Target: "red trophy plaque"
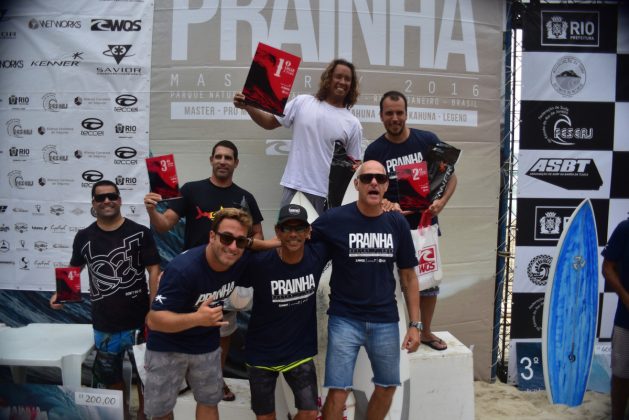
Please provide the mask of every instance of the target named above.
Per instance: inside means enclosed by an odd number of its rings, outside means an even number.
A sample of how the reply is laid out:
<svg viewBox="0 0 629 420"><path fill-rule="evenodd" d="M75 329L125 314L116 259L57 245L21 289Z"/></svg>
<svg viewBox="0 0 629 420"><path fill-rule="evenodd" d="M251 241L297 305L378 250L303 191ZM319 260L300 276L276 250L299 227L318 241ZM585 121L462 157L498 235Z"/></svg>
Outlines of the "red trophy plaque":
<svg viewBox="0 0 629 420"><path fill-rule="evenodd" d="M415 211L422 211L430 205L429 197L430 193L430 188L428 176L428 164L424 161L422 162L396 166L396 172L398 187L398 197L400 206L402 210Z"/></svg>
<svg viewBox="0 0 629 420"><path fill-rule="evenodd" d="M243 90L246 103L279 116L284 116L283 112L291 90L301 59L296 56L259 42Z"/></svg>
<svg viewBox="0 0 629 420"><path fill-rule="evenodd" d="M81 269L80 267L55 267L56 289L57 297L55 303L69 303L78 302L82 301L81 294L80 273Z"/></svg>
<svg viewBox="0 0 629 420"><path fill-rule="evenodd" d="M166 200L180 197L179 186L173 154L146 158L146 163L149 177L150 191L161 195L163 200Z"/></svg>

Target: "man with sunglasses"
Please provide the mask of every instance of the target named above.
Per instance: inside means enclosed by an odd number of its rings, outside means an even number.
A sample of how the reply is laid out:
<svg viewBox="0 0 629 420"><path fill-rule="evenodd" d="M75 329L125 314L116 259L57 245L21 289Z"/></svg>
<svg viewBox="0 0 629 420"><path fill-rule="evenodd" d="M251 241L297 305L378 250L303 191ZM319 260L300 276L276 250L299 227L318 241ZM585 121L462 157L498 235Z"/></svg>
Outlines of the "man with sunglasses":
<svg viewBox="0 0 629 420"><path fill-rule="evenodd" d="M328 331L328 343L324 386L329 389L323 411L324 419L341 419L344 405L353 384L353 373L359 349L364 346L371 363L374 374L373 380L375 388L368 405L367 419L381 419L385 417L390 407L396 387L400 385L400 362L399 317L395 296L394 262L400 270L400 282L407 306L410 322L401 348L413 353L419 346L420 318L418 284L414 269L418 264L411 235L406 220L399 212L386 212L381 204L389 181L384 167L378 161L366 161L359 169L354 185L358 192L358 198L356 202L328 210L312 224L312 238L327 243L332 261Z"/></svg>
<svg viewBox="0 0 629 420"><path fill-rule="evenodd" d="M246 339L246 360L248 368L251 394L251 407L259 420L276 419L274 392L278 376L281 372L294 393L298 419L315 419L318 412L316 371L313 359L317 352L316 292L324 267L329 259L326 243L306 241L310 235L310 227L306 210L299 205L290 204L281 208L275 230L281 244L279 248L252 254L240 285L253 288L253 306Z"/></svg>
<svg viewBox="0 0 629 420"><path fill-rule="evenodd" d="M395 170L397 165L420 162L426 159L427 154L432 147L441 141L433 132L406 127L407 113L407 99L402 93L395 91L388 91L382 97L380 103L380 117L386 131L383 135L370 144L365 151L364 160L376 160L386 167L390 179L389 187L385 195L384 204L386 209L394 209L401 211L399 204L397 179ZM431 326L439 291L439 286L420 291L420 297L422 310L421 317L424 328L421 335L422 342L433 349L441 351L447 348L446 343L438 337L432 333ZM427 209L434 217L433 223L438 223L437 217L446 205L454 192L457 184L456 174L452 174L442 197L433 201ZM405 215L411 229L417 229L421 218L420 211Z"/></svg>
<svg viewBox="0 0 629 420"><path fill-rule="evenodd" d="M245 268L249 253L244 253L245 247L250 246L253 240L248 237L252 223L250 215L241 209L225 208L216 213L209 236L209 243L188 250L174 258L167 267L160 282L158 291L153 301L147 320L150 329L145 360L147 375L145 390L145 413L155 419L168 419L172 417L180 385L185 378L191 389L197 402L196 417L206 419L218 419L217 405L223 398L223 378L221 366L221 350L219 346L219 328L227 323L223 318L222 303L233 291Z"/></svg>
<svg viewBox="0 0 629 420"><path fill-rule="evenodd" d="M123 390L128 393L124 386L122 371L124 354L130 352L138 337L143 339L145 318L149 310L149 302L156 295L160 260L156 245L149 229L122 216L120 211L121 201L119 190L116 184L108 180L102 180L95 183L92 188L92 208L97 220L86 228L79 231L75 237L70 265L76 267L88 266L90 285L90 297L96 352L93 368L93 387ZM60 309L64 306L56 303L56 293L50 299L50 304L53 309ZM138 388L140 400L140 418L143 418L141 389ZM125 418L128 418L128 408L125 403ZM145 270L149 272L148 288ZM129 357L135 369L134 358Z"/></svg>
<svg viewBox="0 0 629 420"><path fill-rule="evenodd" d="M150 192L145 196L144 201L151 223L157 232L164 233L173 228L181 218L185 216L184 250L207 243L210 230L216 213L222 208L235 207L248 211L254 220L250 236L259 239L263 238L262 227L261 223L263 218L256 201L252 194L233 183L233 174L239 163L238 150L234 143L227 140L223 140L216 143L213 147L210 159L212 174L210 178L186 183L181 188L182 197L168 202L169 208L162 213L157 210L156 205L163 199L159 194ZM222 364L225 365L230 346L231 336L237 328L237 313L232 311L225 311L225 319L229 323L221 329ZM235 396L225 383L224 388L224 400L229 401L235 400Z"/></svg>

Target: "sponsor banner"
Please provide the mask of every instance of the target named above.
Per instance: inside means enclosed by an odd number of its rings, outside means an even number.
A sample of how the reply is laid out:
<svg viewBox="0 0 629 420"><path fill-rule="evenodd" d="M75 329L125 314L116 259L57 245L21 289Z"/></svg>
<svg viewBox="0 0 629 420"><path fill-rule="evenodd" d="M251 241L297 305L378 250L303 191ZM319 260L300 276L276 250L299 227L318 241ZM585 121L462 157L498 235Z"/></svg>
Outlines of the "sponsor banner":
<svg viewBox="0 0 629 420"><path fill-rule="evenodd" d="M548 5L543 8L535 7L529 4L526 17L527 30L523 32L523 47L525 51L547 51L616 52L617 26L617 16L618 10L616 5L592 7L588 5L570 5L570 8Z"/></svg>
<svg viewBox="0 0 629 420"><path fill-rule="evenodd" d="M516 260L514 273L515 277L513 284L513 293L544 293L545 291L552 261L556 254L556 247L539 246L535 247L521 246L516 247Z"/></svg>
<svg viewBox="0 0 629 420"><path fill-rule="evenodd" d="M602 101L613 102L616 96L614 84L608 82L616 79L616 54L559 53L547 52L524 52L522 60L522 100L579 101Z"/></svg>
<svg viewBox="0 0 629 420"><path fill-rule="evenodd" d="M108 2L52 0L44 8L40 2L16 2L3 12L0 21L0 38L4 42L0 54L0 128L5 135L0 135L0 202L11 197L12 201L0 215L0 243L1 273L0 288L18 288L24 290L54 290L54 268L68 265L73 239L77 232L94 221L91 211L90 188L96 180L106 178L116 182L122 192L125 212L136 215L134 220L148 224L147 218L139 215L140 204L149 185L142 161L150 154L148 143L153 6L150 2ZM87 291L87 278L82 283ZM57 13L72 10L76 13Z"/></svg>
<svg viewBox="0 0 629 420"><path fill-rule="evenodd" d="M608 82L610 77L615 78L616 66L616 54L599 54L543 53L532 52L523 54L525 58L523 68L523 85L527 88L522 90L522 96L524 100L535 99L573 101L614 101L614 86Z"/></svg>
<svg viewBox="0 0 629 420"><path fill-rule="evenodd" d="M516 248L516 256L517 256L514 273L513 293L545 293L547 283L551 264L556 255L557 251L556 247L536 247L520 246ZM599 292L603 292L605 287L605 281L600 269L599 271ZM599 250L599 267L602 267L602 262L603 258L600 254L603 248L601 246Z"/></svg>
<svg viewBox="0 0 629 420"><path fill-rule="evenodd" d="M30 3L12 5L5 15L5 20L0 23L0 32L13 39L8 52L1 59L3 76L0 82L0 91L7 87L35 90L48 88L52 86L65 86L76 91L84 91L87 84L94 91L108 92L113 87L123 87L133 83L134 89L145 92L150 91L150 55L152 38L150 28L152 21L152 4L141 2L117 2L115 7L107 2L84 2L85 9L75 2L59 0L47 3L46 8ZM42 10L79 10L81 15L51 13L46 15ZM30 77L25 78L26 71Z"/></svg>
<svg viewBox="0 0 629 420"><path fill-rule="evenodd" d="M153 79L155 93L152 97L154 113L170 118L153 118L153 131L161 139L178 138L183 127L191 138L205 138L207 129L185 120L245 120L247 125L231 126L230 138L241 139L251 135L249 117L233 109L231 102L234 93L242 89L257 43L261 42L299 56L302 62L293 87L293 94L313 94L318 88L321 72L334 57L342 57L355 63L359 73L362 93L355 108L361 122L367 123L365 128L368 136L375 138L382 130L378 114L379 96L387 89L397 89L409 96L409 107L418 108L415 116L410 115L409 123L468 128L486 128L489 121L497 129L495 117L499 89L488 76L500 72L494 48L498 47L502 5L499 1L471 2L456 8L444 7L444 0L434 0L434 6L428 14L417 6L383 2L370 2L356 6L351 14L344 12L343 6L321 7L315 2L295 10L277 3L230 7L205 2L199 7L193 6L157 8L154 41L160 45L170 41L171 49L156 48L153 60L155 64ZM403 28L416 28L424 35L418 39ZM246 22L253 26L253 31L239 30L239 22ZM468 132L461 137L478 139L480 131ZM311 22L316 15L318 23L313 26L302 22ZM474 20L476 16L483 16L482 22Z"/></svg>
<svg viewBox="0 0 629 420"><path fill-rule="evenodd" d="M611 193L610 198L629 198L629 183L627 180L627 168L629 168L629 152L622 151L624 152L614 152L612 164L613 165L612 172Z"/></svg>
<svg viewBox="0 0 629 420"><path fill-rule="evenodd" d="M171 102L171 108L170 113L171 119L194 120L238 120L251 121L246 111L234 107L232 102ZM418 125L424 125L428 124L445 126L477 127L478 122L478 115L477 111L450 109L424 108L408 107L407 112L408 117L407 124ZM380 121L379 112L379 106L356 105L350 111L363 122L370 122L375 123Z"/></svg>
<svg viewBox="0 0 629 420"><path fill-rule="evenodd" d="M614 136L612 130L614 126L614 121L618 119L618 112L614 113L614 103L560 102L521 101L520 149L590 150L612 150L614 143Z"/></svg>
<svg viewBox="0 0 629 420"><path fill-rule="evenodd" d="M511 338L541 338L544 297L544 293L513 293L512 315L511 322Z"/></svg>
<svg viewBox="0 0 629 420"><path fill-rule="evenodd" d="M518 215L516 223L517 231L516 246L555 246L569 218L576 207L581 203L582 199L542 198L517 198ZM607 227L609 200L605 199L592 199L596 222L599 246L603 246L607 240Z"/></svg>
<svg viewBox="0 0 629 420"><path fill-rule="evenodd" d="M613 151L581 151L569 150L565 151L549 150L520 150L519 158L518 197L549 197L568 198L572 197L591 198L609 198L610 188L612 176L612 161Z"/></svg>
<svg viewBox="0 0 629 420"><path fill-rule="evenodd" d="M67 113L83 115L81 111L95 115L114 113L119 117L123 115L133 116L134 118L143 117L142 113L148 110L150 94L146 92L136 92L130 93L126 90L101 92L56 92L48 91L34 92L29 89L28 94L14 88L0 93L0 97L9 109L16 112L9 114L16 118L28 118L31 122L42 118L46 121L50 117L57 121ZM31 111L45 111L51 115L42 115L38 113L34 115L19 113L26 110Z"/></svg>

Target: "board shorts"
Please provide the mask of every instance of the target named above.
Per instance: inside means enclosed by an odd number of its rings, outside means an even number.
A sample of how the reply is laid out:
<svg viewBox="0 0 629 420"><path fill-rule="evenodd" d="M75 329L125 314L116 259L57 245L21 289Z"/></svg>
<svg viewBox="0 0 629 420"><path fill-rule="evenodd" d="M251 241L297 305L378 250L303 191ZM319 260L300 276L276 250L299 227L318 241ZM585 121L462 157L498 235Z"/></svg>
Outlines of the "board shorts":
<svg viewBox="0 0 629 420"><path fill-rule="evenodd" d="M629 379L629 329L626 329L619 326L614 326L612 337L612 346L611 367L612 375L624 379Z"/></svg>
<svg viewBox="0 0 629 420"><path fill-rule="evenodd" d="M319 196L301 191L308 199L316 210L318 214L322 214L328 208L327 199L324 197ZM281 200L280 207L290 204L292 199L298 191L292 188L287 187L283 187L282 199Z"/></svg>
<svg viewBox="0 0 629 420"><path fill-rule="evenodd" d="M275 390L279 374L282 373L286 381L290 387L295 397L295 407L299 410L307 410L314 411L318 410L317 399L318 395L316 369L312 357L305 362L300 364L288 370L276 370L269 368L251 366L247 366L251 393L251 407L253 412L259 416L269 414L275 412Z"/></svg>
<svg viewBox="0 0 629 420"><path fill-rule="evenodd" d="M440 291L440 290L439 286L434 286L436 287L433 287L420 291L420 296L428 297L433 296L438 296Z"/></svg>
<svg viewBox="0 0 629 420"><path fill-rule="evenodd" d="M132 354L132 346L144 342L143 329L134 329L118 332L105 332L93 330L96 353L92 370L92 387L97 388L109 388L113 385L123 382L123 365L125 354L128 355L133 371L137 374L137 368L135 364L135 359Z"/></svg>
<svg viewBox="0 0 629 420"><path fill-rule="evenodd" d="M215 406L223 399L223 379L220 358L221 351L220 347L210 353L190 354L175 352L163 352L147 350L145 356L146 380L144 395L145 414L150 417L164 416L172 412L177 400L181 384L185 378L193 393L196 402L203 405Z"/></svg>
<svg viewBox="0 0 629 420"><path fill-rule="evenodd" d="M326 361L324 387L328 388L350 390L353 386L353 375L358 354L361 346L364 347L368 356L374 376L371 381L376 385L383 387L400 386L400 347L399 326L398 322L390 323L377 323L357 320L338 316L330 315L328 321L328 341Z"/></svg>

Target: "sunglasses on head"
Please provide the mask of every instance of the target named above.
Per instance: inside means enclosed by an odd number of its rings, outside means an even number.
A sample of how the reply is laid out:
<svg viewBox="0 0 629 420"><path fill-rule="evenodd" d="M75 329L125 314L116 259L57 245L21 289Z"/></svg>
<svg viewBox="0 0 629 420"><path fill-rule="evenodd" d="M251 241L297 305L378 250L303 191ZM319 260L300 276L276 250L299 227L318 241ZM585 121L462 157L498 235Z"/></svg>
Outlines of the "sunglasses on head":
<svg viewBox="0 0 629 420"><path fill-rule="evenodd" d="M242 249L246 248L250 243L250 239L246 236L242 236L236 237L229 233L216 232L222 245L229 246L236 240L236 246Z"/></svg>
<svg viewBox="0 0 629 420"><path fill-rule="evenodd" d="M278 228L281 232L286 233L293 232L300 233L305 231L308 229L309 225L302 224L300 225L279 225Z"/></svg>
<svg viewBox="0 0 629 420"><path fill-rule="evenodd" d="M104 202L106 198L110 200L108 201L117 201L120 197L120 195L116 193L105 193L103 194L95 194L93 198L94 202Z"/></svg>
<svg viewBox="0 0 629 420"><path fill-rule="evenodd" d="M385 174L375 173L366 173L358 176L359 181L364 184L370 184L373 178L375 178L378 184L383 184L387 182L389 177Z"/></svg>

